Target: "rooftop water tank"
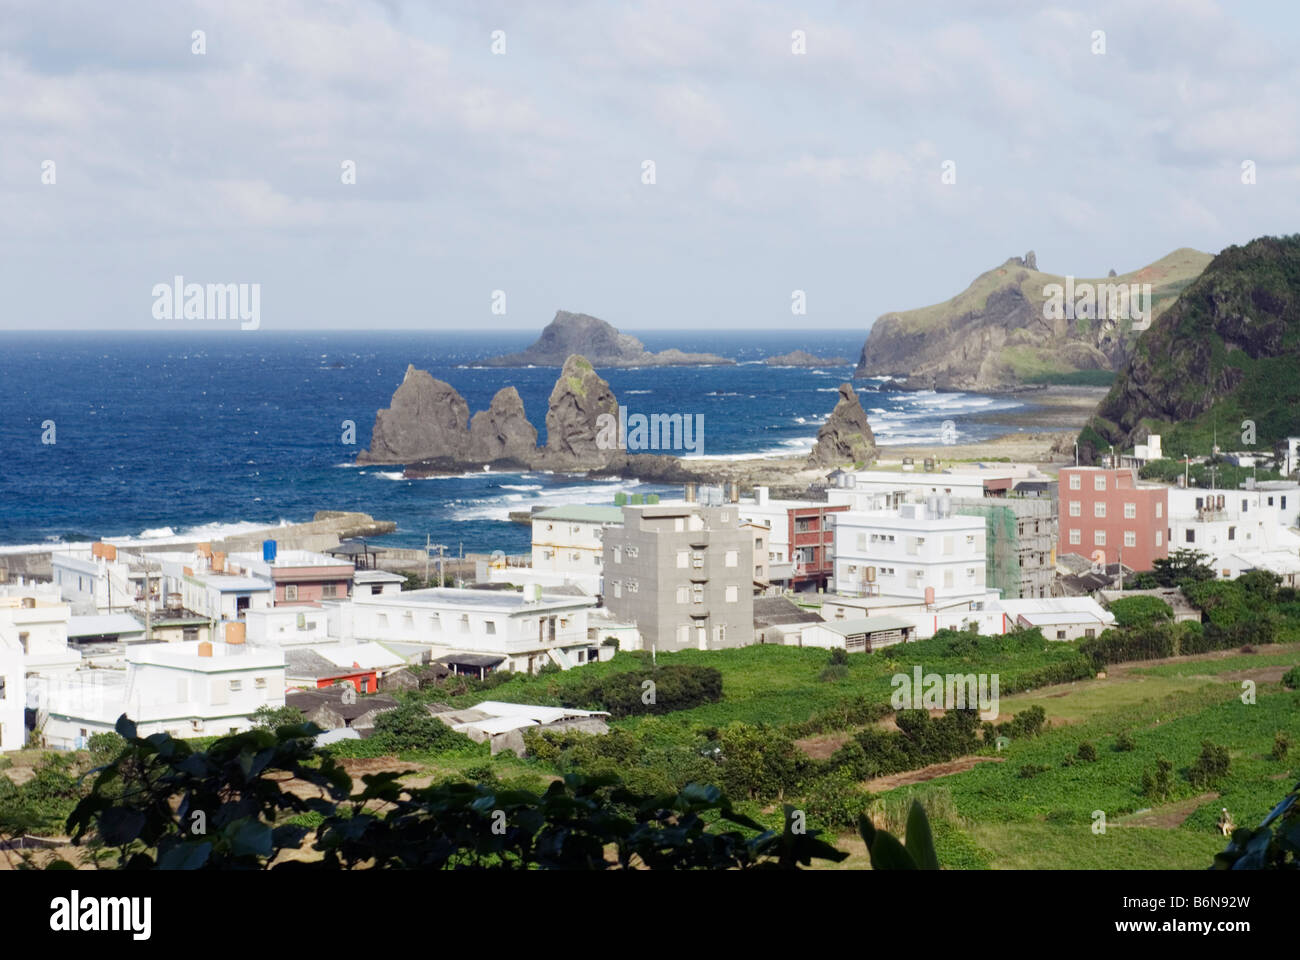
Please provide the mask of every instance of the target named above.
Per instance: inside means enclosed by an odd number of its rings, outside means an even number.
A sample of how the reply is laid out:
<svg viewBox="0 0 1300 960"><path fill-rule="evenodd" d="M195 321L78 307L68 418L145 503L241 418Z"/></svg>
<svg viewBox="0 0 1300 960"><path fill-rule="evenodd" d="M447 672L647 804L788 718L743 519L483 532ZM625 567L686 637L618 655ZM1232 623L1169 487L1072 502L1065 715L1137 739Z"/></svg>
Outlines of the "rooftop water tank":
<svg viewBox="0 0 1300 960"><path fill-rule="evenodd" d="M265 540L262 546L263 558L266 563L273 563L277 555L277 541L273 540Z"/></svg>

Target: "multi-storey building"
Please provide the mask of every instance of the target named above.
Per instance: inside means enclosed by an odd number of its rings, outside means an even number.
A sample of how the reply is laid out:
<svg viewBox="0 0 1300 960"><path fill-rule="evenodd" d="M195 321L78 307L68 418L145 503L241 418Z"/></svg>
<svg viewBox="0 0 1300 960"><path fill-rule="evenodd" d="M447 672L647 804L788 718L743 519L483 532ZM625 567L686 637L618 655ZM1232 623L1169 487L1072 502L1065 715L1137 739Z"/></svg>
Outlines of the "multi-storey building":
<svg viewBox="0 0 1300 960"><path fill-rule="evenodd" d="M126 652L126 670L85 670L53 679L47 686L40 709L45 744L56 749L82 749L92 734L112 731L119 715L125 714L136 723L140 737L163 731L177 738L238 733L250 729L254 712L264 706L276 708L285 705L284 653L278 649L251 648L241 642L201 642L133 644Z"/></svg>
<svg viewBox="0 0 1300 960"><path fill-rule="evenodd" d="M951 497L952 513L984 517L986 524L986 558L987 586L1000 590L1004 599L1050 597L1055 576L1056 500L1051 497Z"/></svg>
<svg viewBox="0 0 1300 960"><path fill-rule="evenodd" d="M534 673L550 661L565 669L599 659L599 649L591 645L588 635L588 611L596 605L593 598L582 596L548 596L535 584L523 592L453 588L431 588L388 595L355 597L351 603L336 604L338 624L332 632L335 636L429 646L431 658L490 669L502 669ZM470 659L448 660L457 656Z"/></svg>
<svg viewBox="0 0 1300 960"><path fill-rule="evenodd" d="M904 503L896 509L840 513L835 520L833 588L837 594L852 596L887 596L909 601L943 605L986 598L986 526L983 517L954 515L934 503Z"/></svg>
<svg viewBox="0 0 1300 960"><path fill-rule="evenodd" d="M697 503L662 504L624 506L622 527L610 527L604 539L605 605L619 618L636 624L645 644L656 650L715 649L743 646L753 642L754 539L751 527L743 526L737 503L708 506Z"/></svg>
<svg viewBox="0 0 1300 960"><path fill-rule="evenodd" d="M1118 561L1135 570L1150 570L1154 560L1168 556L1168 498L1169 488L1154 484L1140 484L1134 468L1063 467L1058 476L1059 536L1058 553L1075 553L1106 563Z"/></svg>

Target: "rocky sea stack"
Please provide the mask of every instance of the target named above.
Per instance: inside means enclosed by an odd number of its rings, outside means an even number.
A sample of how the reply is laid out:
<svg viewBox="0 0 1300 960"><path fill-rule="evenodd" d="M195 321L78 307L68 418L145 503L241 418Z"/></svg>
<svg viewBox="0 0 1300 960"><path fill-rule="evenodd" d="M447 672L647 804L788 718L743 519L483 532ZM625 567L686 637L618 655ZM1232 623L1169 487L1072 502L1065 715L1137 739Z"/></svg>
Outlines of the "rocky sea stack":
<svg viewBox="0 0 1300 960"><path fill-rule="evenodd" d="M808 458L809 466L832 467L848 465L865 465L875 460L877 456L874 434L868 421L867 415L851 383L844 383L839 387L838 402L826 422L819 431L816 443Z"/></svg>
<svg viewBox="0 0 1300 960"><path fill-rule="evenodd" d="M388 408L377 412L370 448L358 454L357 463L402 463L429 458L462 459L468 455L469 439L466 423L469 414L467 402L450 384L435 378L429 373L408 365L403 381L394 394Z"/></svg>
<svg viewBox="0 0 1300 960"><path fill-rule="evenodd" d="M620 332L610 324L593 316L560 310L542 332L537 341L522 352L505 355L482 361L483 366L562 366L574 353L586 357L594 366L605 367L730 365L736 363L732 359L705 353L685 353L675 348L656 353L648 351L639 339Z"/></svg>

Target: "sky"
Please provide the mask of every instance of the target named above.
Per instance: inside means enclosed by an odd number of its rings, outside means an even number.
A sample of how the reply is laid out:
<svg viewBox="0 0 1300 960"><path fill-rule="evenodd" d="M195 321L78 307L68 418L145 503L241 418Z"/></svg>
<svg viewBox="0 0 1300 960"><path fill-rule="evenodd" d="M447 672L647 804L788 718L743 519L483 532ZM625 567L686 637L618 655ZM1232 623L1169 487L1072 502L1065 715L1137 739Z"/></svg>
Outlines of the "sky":
<svg viewBox="0 0 1300 960"><path fill-rule="evenodd" d="M1034 249L1040 270L1084 277L1135 269L1183 246L1213 253L1261 235L1300 231L1300 4L1166 0L1055 4L1026 0L770 3L759 0L658 0L644 3L355 0L235 0L105 3L100 0L0 0L0 331L225 330L251 336L231 317L168 315L160 284L246 284L259 293L257 330L540 330L559 309L595 314L624 330L867 328L879 314L947 300L983 271ZM795 291L802 291L806 315L791 313Z"/></svg>

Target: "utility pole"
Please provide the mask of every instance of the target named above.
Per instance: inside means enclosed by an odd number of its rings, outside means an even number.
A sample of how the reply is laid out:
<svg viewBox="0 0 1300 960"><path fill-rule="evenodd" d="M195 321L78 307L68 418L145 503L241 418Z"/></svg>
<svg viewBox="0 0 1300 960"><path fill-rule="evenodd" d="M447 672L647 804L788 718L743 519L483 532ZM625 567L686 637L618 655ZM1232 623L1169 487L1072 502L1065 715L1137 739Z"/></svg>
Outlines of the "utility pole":
<svg viewBox="0 0 1300 960"><path fill-rule="evenodd" d="M424 581L426 587L429 582L429 559L431 540L430 534L426 533L425 564L425 570Z"/></svg>

